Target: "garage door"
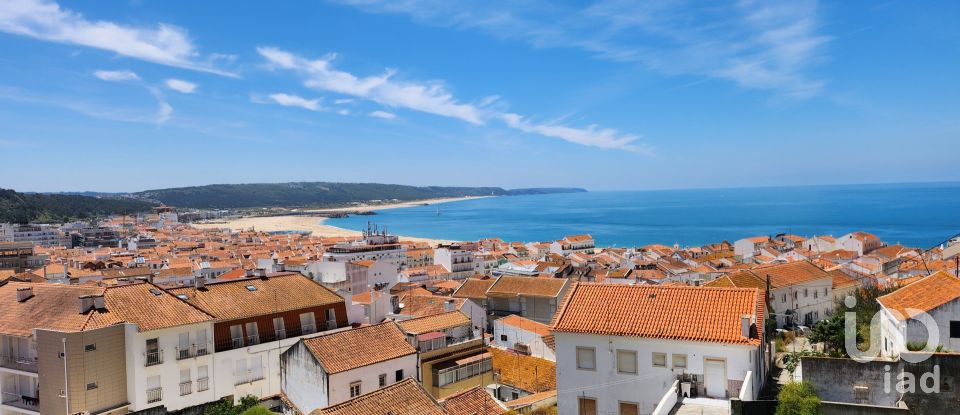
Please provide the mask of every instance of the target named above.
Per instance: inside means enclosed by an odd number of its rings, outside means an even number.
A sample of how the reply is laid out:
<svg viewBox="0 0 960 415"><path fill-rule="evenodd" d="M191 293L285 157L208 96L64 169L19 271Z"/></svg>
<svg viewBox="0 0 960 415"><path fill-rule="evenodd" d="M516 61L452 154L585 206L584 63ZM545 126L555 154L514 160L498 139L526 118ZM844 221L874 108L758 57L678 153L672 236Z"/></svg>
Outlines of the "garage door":
<svg viewBox="0 0 960 415"><path fill-rule="evenodd" d="M726 375L725 364L724 360L707 359L705 361L704 372L705 378L704 383L706 391L706 396L714 398L726 398Z"/></svg>

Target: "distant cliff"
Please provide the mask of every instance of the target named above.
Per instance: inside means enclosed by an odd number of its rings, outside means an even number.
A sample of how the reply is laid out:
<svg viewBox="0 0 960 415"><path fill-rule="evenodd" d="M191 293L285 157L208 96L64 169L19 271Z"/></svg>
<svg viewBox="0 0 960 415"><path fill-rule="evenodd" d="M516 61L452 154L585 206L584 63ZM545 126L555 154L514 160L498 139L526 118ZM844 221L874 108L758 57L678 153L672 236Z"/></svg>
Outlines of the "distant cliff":
<svg viewBox="0 0 960 415"><path fill-rule="evenodd" d="M297 206L312 207L335 206L379 200L383 201L392 200L407 201L437 198L475 196L499 196L556 193L583 192L583 189L564 188L506 189L498 187L458 187L416 186L370 183L296 182L284 183L234 184L222 184L176 188L149 190L132 194L136 198L178 207L195 208L240 208L263 207L290 207Z"/></svg>
<svg viewBox="0 0 960 415"><path fill-rule="evenodd" d="M548 188L528 188L512 189L507 191L507 195L533 195L544 194L567 193L578 193L587 192L587 189L577 188L550 187Z"/></svg>

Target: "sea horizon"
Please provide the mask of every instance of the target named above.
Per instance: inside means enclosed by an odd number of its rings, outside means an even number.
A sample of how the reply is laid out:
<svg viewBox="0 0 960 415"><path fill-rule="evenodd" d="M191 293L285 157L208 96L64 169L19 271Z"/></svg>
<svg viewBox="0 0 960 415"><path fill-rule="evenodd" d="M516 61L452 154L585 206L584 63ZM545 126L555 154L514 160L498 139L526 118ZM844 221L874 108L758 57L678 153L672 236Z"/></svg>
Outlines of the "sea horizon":
<svg viewBox="0 0 960 415"><path fill-rule="evenodd" d="M642 190L606 190L559 194L515 196L466 200L434 205L375 210L376 215L328 219L325 224L351 230L363 230L368 221L374 221L400 235L451 240L473 240L490 237L525 242L556 240L570 234L590 233L599 246L624 247L657 243L669 245L694 246L752 236L789 233L807 236L824 234L837 236L854 231L865 231L875 234L887 242L927 248L945 241L960 232L960 223L948 213L960 211L960 182L893 183Z"/></svg>

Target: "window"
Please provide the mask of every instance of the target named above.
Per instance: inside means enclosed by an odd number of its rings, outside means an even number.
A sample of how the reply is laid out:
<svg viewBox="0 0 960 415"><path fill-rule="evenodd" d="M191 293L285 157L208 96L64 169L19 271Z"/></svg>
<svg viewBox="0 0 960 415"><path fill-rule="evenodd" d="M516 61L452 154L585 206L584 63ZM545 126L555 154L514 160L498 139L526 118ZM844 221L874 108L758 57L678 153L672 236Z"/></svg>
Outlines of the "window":
<svg viewBox="0 0 960 415"><path fill-rule="evenodd" d="M274 317L273 320L273 326L275 331L276 339L281 340L286 338L285 324L282 317Z"/></svg>
<svg viewBox="0 0 960 415"><path fill-rule="evenodd" d="M350 396L351 398L356 397L361 395L361 383L362 382L358 381L350 384L349 389L350 387Z"/></svg>
<svg viewBox="0 0 960 415"><path fill-rule="evenodd" d="M503 342L507 342L508 341L507 339L507 335L505 335L501 334L500 336L500 340Z"/></svg>
<svg viewBox="0 0 960 415"><path fill-rule="evenodd" d="M804 290L804 296L805 298L809 296L809 290L810 289L806 288Z"/></svg>
<svg viewBox="0 0 960 415"><path fill-rule="evenodd" d="M395 373L395 382L398 382L403 380L404 378L404 372L401 368L401 370L396 370Z"/></svg>
<svg viewBox="0 0 960 415"><path fill-rule="evenodd" d="M673 357L673 368L681 368L686 369L687 367L687 355L683 354L674 354Z"/></svg>
<svg viewBox="0 0 960 415"><path fill-rule="evenodd" d="M96 382L86 383L86 390L94 390L98 388L98 384Z"/></svg>
<svg viewBox="0 0 960 415"><path fill-rule="evenodd" d="M618 373L631 374L637 374L637 355L636 351L622 350L616 350L617 368Z"/></svg>
<svg viewBox="0 0 960 415"><path fill-rule="evenodd" d="M299 314L300 318L301 332L302 335L314 333L316 331L315 322L315 318L313 312Z"/></svg>
<svg viewBox="0 0 960 415"><path fill-rule="evenodd" d="M85 345L85 352L89 352L96 351L97 349L96 345L94 342L93 344L89 344Z"/></svg>
<svg viewBox="0 0 960 415"><path fill-rule="evenodd" d="M597 415L597 404L596 399L592 398L582 397L578 397L578 415Z"/></svg>
<svg viewBox="0 0 960 415"><path fill-rule="evenodd" d="M639 406L637 403L627 402L619 402L619 415L639 415Z"/></svg>
<svg viewBox="0 0 960 415"><path fill-rule="evenodd" d="M232 343L232 347L243 347L243 334L241 325L231 325L230 328Z"/></svg>
<svg viewBox="0 0 960 415"><path fill-rule="evenodd" d="M515 400L519 398L519 393L515 391L514 390L511 394L511 400Z"/></svg>
<svg viewBox="0 0 960 415"><path fill-rule="evenodd" d="M247 344L251 345L255 345L260 343L259 338L258 327L257 322L248 322L246 324L247 340Z"/></svg>
<svg viewBox="0 0 960 415"><path fill-rule="evenodd" d="M814 291L814 297L816 300L819 296L819 291Z"/></svg>
<svg viewBox="0 0 960 415"><path fill-rule="evenodd" d="M658 353L654 352L652 355L652 365L655 367L667 367L667 357L665 353Z"/></svg>
<svg viewBox="0 0 960 415"><path fill-rule="evenodd" d="M379 377L379 387L381 388L386 386L386 382L387 376L386 374L380 374Z"/></svg>
<svg viewBox="0 0 960 415"><path fill-rule="evenodd" d="M783 294L782 297L782 303L786 303L786 294Z"/></svg>
<svg viewBox="0 0 960 415"><path fill-rule="evenodd" d="M950 321L950 338L960 338L960 321Z"/></svg>
<svg viewBox="0 0 960 415"><path fill-rule="evenodd" d="M595 348L583 347L576 347L577 368L583 370L596 370L595 352Z"/></svg>

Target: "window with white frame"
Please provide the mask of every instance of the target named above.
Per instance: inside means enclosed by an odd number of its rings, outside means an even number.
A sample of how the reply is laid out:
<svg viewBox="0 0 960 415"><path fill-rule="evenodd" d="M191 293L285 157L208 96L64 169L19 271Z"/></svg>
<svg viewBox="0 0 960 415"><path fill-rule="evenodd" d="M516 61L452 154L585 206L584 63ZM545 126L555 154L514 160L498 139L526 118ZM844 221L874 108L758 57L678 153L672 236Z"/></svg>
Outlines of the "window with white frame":
<svg viewBox="0 0 960 415"><path fill-rule="evenodd" d="M652 355L652 365L655 367L667 367L667 355L664 353L653 352Z"/></svg>
<svg viewBox="0 0 960 415"><path fill-rule="evenodd" d="M673 368L678 368L687 369L687 354L675 354L672 356Z"/></svg>
<svg viewBox="0 0 960 415"><path fill-rule="evenodd" d="M359 381L355 381L357 382L353 382L349 385L350 395L351 398L356 397L361 395L361 382Z"/></svg>
<svg viewBox="0 0 960 415"><path fill-rule="evenodd" d="M595 348L589 347L577 347L576 350L577 368L583 370L596 370L596 355Z"/></svg>
<svg viewBox="0 0 960 415"><path fill-rule="evenodd" d="M638 372L637 365L637 352L630 350L616 350L617 368L618 373L627 374L635 374Z"/></svg>

